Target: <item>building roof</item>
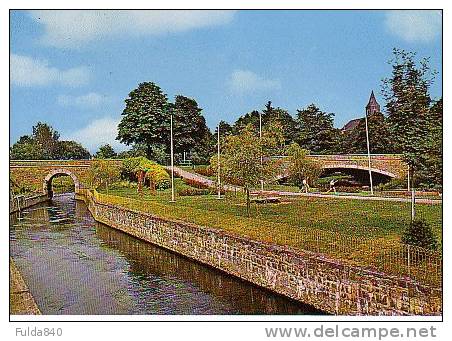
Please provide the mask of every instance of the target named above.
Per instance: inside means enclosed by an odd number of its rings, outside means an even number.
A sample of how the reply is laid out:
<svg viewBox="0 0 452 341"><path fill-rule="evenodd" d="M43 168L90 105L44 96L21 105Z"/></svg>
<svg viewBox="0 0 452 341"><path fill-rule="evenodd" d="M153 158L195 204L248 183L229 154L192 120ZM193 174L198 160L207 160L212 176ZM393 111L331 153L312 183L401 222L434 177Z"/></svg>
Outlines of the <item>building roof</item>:
<svg viewBox="0 0 452 341"><path fill-rule="evenodd" d="M351 120L343 126L342 130L343 132L351 130L355 128L359 124L362 119L363 118L359 118Z"/></svg>

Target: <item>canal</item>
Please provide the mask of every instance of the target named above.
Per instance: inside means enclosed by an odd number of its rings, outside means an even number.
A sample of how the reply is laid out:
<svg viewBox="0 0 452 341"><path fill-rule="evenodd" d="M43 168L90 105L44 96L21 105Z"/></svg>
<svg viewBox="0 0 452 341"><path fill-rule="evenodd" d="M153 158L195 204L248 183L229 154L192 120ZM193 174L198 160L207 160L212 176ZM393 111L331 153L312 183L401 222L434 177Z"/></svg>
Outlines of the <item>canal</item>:
<svg viewBox="0 0 452 341"><path fill-rule="evenodd" d="M10 216L10 253L43 314L259 314L318 314L322 313L313 308L268 291L209 267L145 242L95 221L84 203L75 200L73 194L63 194L54 197L52 201Z"/></svg>

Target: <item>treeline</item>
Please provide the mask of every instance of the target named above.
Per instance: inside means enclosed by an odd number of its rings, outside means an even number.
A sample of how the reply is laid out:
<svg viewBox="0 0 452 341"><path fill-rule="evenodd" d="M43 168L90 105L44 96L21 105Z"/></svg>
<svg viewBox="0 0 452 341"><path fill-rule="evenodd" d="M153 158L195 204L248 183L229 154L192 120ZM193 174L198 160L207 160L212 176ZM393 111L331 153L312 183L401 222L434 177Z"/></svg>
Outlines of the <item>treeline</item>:
<svg viewBox="0 0 452 341"><path fill-rule="evenodd" d="M371 153L402 153L414 173L414 183L429 186L442 185L442 99L432 100L429 91L436 74L431 71L428 59L424 59L417 63L415 53L394 49L391 62L392 74L382 81L382 91L385 101L385 113L375 112L368 116L369 139ZM173 116L174 151L176 156L176 162L181 160L185 154L194 164L207 164L216 149L216 128L213 134L206 125L206 121L196 100L182 95L177 95L172 103L157 84L150 82L144 82L131 92L126 100L116 139L132 148L128 151L117 154L110 145L101 146L93 157L100 158L122 158L143 156L162 164L168 164L170 149L170 116ZM334 114L323 111L315 103L299 110L293 115L283 108L275 107L270 101L261 109L252 111L241 116L233 123L222 121L219 124L221 136L234 135L250 124L258 135L260 114L263 126L276 126L281 128L284 141L276 153L283 153L286 147L294 142L314 154L343 154L367 152L365 121L362 117L353 129L344 130L334 127ZM20 159L45 159L54 158L67 159L86 158L90 156L88 151L75 141L59 141L59 134L46 124L38 123L31 136L23 136L11 147L11 158Z"/></svg>
<svg viewBox="0 0 452 341"><path fill-rule="evenodd" d="M17 160L30 160L83 159L87 159L91 157L90 153L79 143L74 141L60 140L60 134L54 129L46 123L39 122L34 126L32 128L32 134L21 136L17 142L10 148L10 158Z"/></svg>

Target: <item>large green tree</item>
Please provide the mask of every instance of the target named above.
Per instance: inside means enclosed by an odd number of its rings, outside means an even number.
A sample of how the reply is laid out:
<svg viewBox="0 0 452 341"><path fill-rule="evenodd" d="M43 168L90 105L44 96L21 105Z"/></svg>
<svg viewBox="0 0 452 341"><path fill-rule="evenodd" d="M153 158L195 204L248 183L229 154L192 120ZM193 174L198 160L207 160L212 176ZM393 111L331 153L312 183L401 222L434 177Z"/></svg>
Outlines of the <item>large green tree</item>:
<svg viewBox="0 0 452 341"><path fill-rule="evenodd" d="M56 155L52 158L57 159L69 160L84 159L89 159L91 156L89 151L83 147L80 143L73 141L63 141L58 142L56 153Z"/></svg>
<svg viewBox="0 0 452 341"><path fill-rule="evenodd" d="M181 154L184 152L188 152L190 156L195 163L204 163L208 161L212 153L212 134L207 126L205 118L202 114L202 110L194 99L180 95L176 96L173 108L174 130L174 149L175 153Z"/></svg>
<svg viewBox="0 0 452 341"><path fill-rule="evenodd" d="M298 132L295 141L299 144L301 148L306 149L315 154L329 154L338 152L339 146L339 141L340 133L338 129L334 128L334 114L321 111L315 104L311 104L306 108L301 110L297 110L297 117L296 119Z"/></svg>
<svg viewBox="0 0 452 341"><path fill-rule="evenodd" d="M429 94L429 90L437 73L431 70L428 59L423 59L418 63L416 59L416 53L394 48L393 53L394 57L390 62L392 69L391 76L383 80L382 91L386 101L386 110L388 114L388 120L395 151L402 154L414 173L415 182L428 185L441 184L441 177L437 170L442 168L442 160L438 155L442 153L440 144L433 136L439 137L442 132L442 105L435 106Z"/></svg>
<svg viewBox="0 0 452 341"><path fill-rule="evenodd" d="M274 108L271 101L268 101L263 112L263 116L266 122L277 122L281 127L284 138L284 144L289 145L292 143L297 131L297 125L295 120L290 114L287 110L280 108L281 107Z"/></svg>
<svg viewBox="0 0 452 341"><path fill-rule="evenodd" d="M35 142L38 147L41 151L42 159L51 159L55 157L56 152L58 145L60 134L49 125L45 123L39 122L32 128L32 138Z"/></svg>
<svg viewBox="0 0 452 341"><path fill-rule="evenodd" d="M166 96L157 84L150 82L139 83L138 87L129 93L129 97L125 100L126 106L122 113L122 118L118 126L118 133L117 140L128 145L137 143L145 146L147 157L152 160L153 154L152 145L169 145L170 111L171 109Z"/></svg>
<svg viewBox="0 0 452 341"><path fill-rule="evenodd" d="M94 157L97 159L109 159L117 157L117 154L113 148L110 144L105 144L101 146L100 146L98 150L95 154Z"/></svg>
<svg viewBox="0 0 452 341"><path fill-rule="evenodd" d="M67 159L87 159L90 157L90 153L80 144L74 141L60 141L59 138L60 134L49 125L45 123L39 122L32 128L32 134L20 137L18 141L14 143L10 150L10 155L11 159L24 160L28 159L32 160Z"/></svg>
<svg viewBox="0 0 452 341"><path fill-rule="evenodd" d="M389 128L387 120L382 113L377 112L368 116L368 124L370 152L374 154L379 154L392 153L393 151ZM350 130L343 133L343 136L341 152L346 153L367 153L367 145L365 119L363 117L359 122L357 126Z"/></svg>

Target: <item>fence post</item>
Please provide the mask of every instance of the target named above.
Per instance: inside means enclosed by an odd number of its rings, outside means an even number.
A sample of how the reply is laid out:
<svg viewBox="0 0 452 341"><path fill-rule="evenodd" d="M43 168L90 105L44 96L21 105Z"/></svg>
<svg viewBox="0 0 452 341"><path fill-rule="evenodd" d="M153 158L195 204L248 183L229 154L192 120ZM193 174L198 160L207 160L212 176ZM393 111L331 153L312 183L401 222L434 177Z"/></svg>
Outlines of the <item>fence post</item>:
<svg viewBox="0 0 452 341"><path fill-rule="evenodd" d="M410 244L407 245L408 255L408 260L407 258L408 264L408 276L411 276L410 270L411 262L411 255Z"/></svg>

